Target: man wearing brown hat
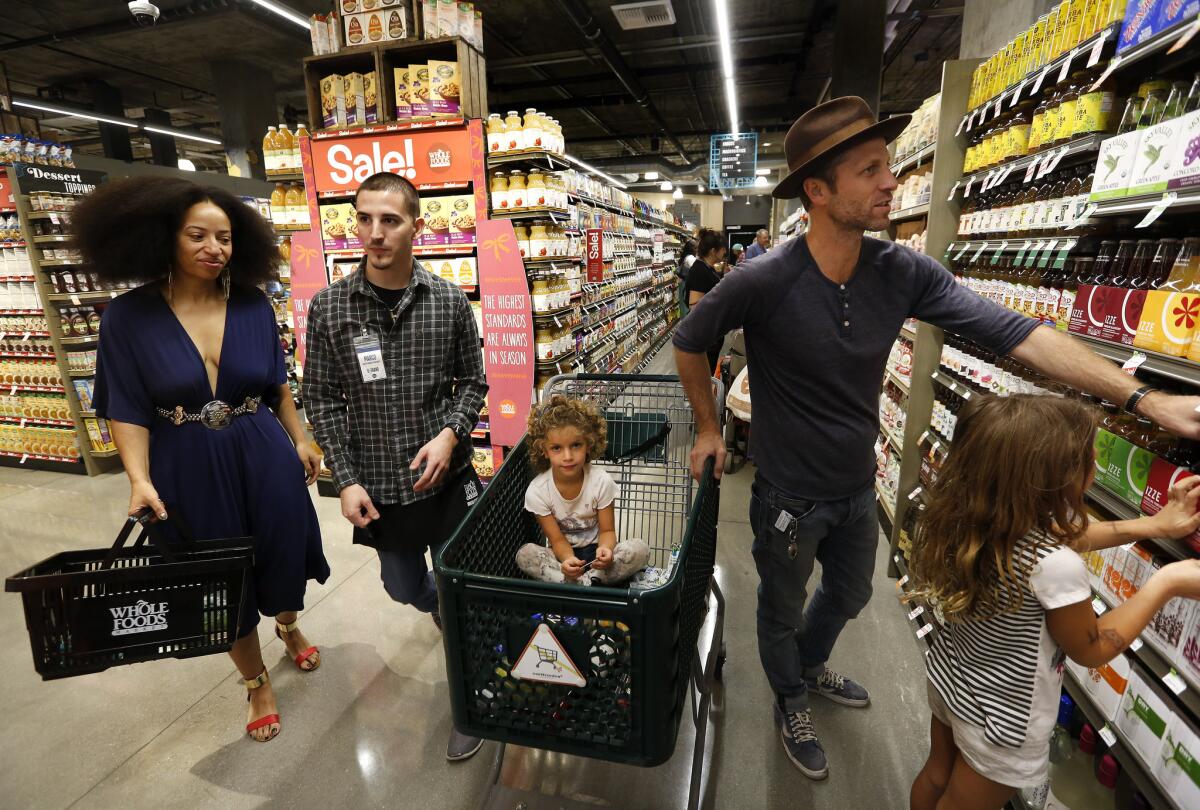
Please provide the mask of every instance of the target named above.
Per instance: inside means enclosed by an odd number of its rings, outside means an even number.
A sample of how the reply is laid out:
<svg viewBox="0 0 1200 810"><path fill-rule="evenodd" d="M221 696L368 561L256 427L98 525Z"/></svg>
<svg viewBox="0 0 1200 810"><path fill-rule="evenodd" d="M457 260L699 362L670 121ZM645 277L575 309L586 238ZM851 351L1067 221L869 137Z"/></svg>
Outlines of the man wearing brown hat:
<svg viewBox="0 0 1200 810"><path fill-rule="evenodd" d="M691 460L697 478L710 456L721 474L725 451L714 410L705 350L718 335L743 327L754 390L754 426L750 445L758 467L750 507L754 558L759 575L757 622L760 659L777 699L773 711L786 754L809 778L826 777L826 758L813 725L808 696L814 693L851 707L870 704L866 689L825 666L839 634L868 602L880 536L874 508L874 444L878 429L877 399L888 353L906 317L916 317L971 339L1069 385L1125 406L1182 436L1200 437L1199 397L1170 396L1153 391L1073 339L983 299L961 286L937 261L894 243L864 237L864 231L885 230L896 180L890 170L887 145L909 123L907 114L878 122L863 99L845 96L815 107L795 121L784 141L789 173L772 193L781 198L801 197L810 218L809 232L741 265L684 317L674 338L678 370L694 410L698 434ZM821 581L806 606L807 585L816 559L822 563Z"/></svg>

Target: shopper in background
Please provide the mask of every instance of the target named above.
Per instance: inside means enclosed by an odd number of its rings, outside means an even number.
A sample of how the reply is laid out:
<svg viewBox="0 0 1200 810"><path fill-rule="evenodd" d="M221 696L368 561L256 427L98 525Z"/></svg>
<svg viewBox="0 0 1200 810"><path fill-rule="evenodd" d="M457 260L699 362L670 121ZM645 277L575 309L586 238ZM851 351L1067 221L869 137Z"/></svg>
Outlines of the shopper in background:
<svg viewBox="0 0 1200 810"><path fill-rule="evenodd" d="M471 464L471 435L487 390L476 323L466 296L457 286L429 273L412 255L413 237L424 228L417 191L405 178L381 172L364 180L355 197L358 232L367 252L357 271L315 295L310 306L304 381L305 404L340 496L342 515L354 525L353 542L377 549L383 584L391 599L429 614L440 630L437 589L425 558L426 550L441 547L483 489ZM478 751L483 742L452 730L446 756L450 761L466 759Z"/></svg>
<svg viewBox="0 0 1200 810"><path fill-rule="evenodd" d="M696 260L696 239L691 237L684 243L677 270L680 282L678 286L679 294L680 316L686 315L689 310L687 284L688 273L692 265Z"/></svg>
<svg viewBox="0 0 1200 810"><path fill-rule="evenodd" d="M174 178L138 178L106 182L76 207L72 217L77 243L87 264L106 281L140 280L149 282L111 302L103 317L93 400L97 414L109 420L131 486L130 515L147 508L159 520L176 517L197 540L254 536L253 585L244 590L240 626L230 654L249 690L249 734L257 741L271 740L282 729L256 631L260 612L276 618L276 629L301 672L318 668L321 656L295 625L309 578L324 582L330 572L322 550L319 524L305 485L315 482L320 462L296 414L272 305L256 285L272 277L279 258L272 227L233 194Z"/></svg>
<svg viewBox="0 0 1200 810"><path fill-rule="evenodd" d="M744 253L744 247L739 243L735 243L730 250L730 258L728 264L732 267L736 266L743 261Z"/></svg>
<svg viewBox="0 0 1200 810"><path fill-rule="evenodd" d="M1090 522L1083 498L1095 475L1093 443L1096 427L1091 409L1078 401L1048 396L1015 395L1007 397L973 397L960 411L953 447L940 472L918 530L910 572L914 597L940 606L946 620L927 657L927 698L932 711L930 756L910 789L912 809L999 810L1022 788L1036 788L1048 779L1048 754L1062 688L1064 654L1083 667L1098 668L1120 654L1171 598L1200 598L1200 562L1189 560L1165 565L1120 606L1096 617L1088 571L1080 555L1144 539L1185 537L1200 528L1200 477L1192 476L1171 486L1168 503L1156 516L1116 522Z"/></svg>
<svg viewBox="0 0 1200 810"><path fill-rule="evenodd" d="M888 353L906 317L916 317L968 337L1051 377L1126 407L1189 439L1200 436L1200 398L1155 393L1069 336L989 302L962 287L937 261L902 246L862 236L865 231L884 230L897 181L890 171L887 143L899 135L911 116L898 116L878 123L862 98L844 97L819 105L799 118L784 140L790 173L773 192L778 197L800 196L810 217L809 230L727 277L682 321L674 337L677 365L695 414L698 436L691 456L697 478L711 456L720 476L726 451L714 410L706 352L713 342L733 328L744 327L749 362L754 368L754 428L750 446L758 468L749 511L755 536L753 554L760 577L758 628L760 657L777 700L773 710L786 753L806 776L824 778L827 759L816 736L809 705L809 691L850 706L868 706L868 690L825 666L841 631L869 600L879 540L873 487L878 420L877 397ZM822 562L821 582L806 608L807 585L816 559Z"/></svg>
<svg viewBox="0 0 1200 810"><path fill-rule="evenodd" d="M755 239L746 250L744 260L748 261L767 252L770 241L769 235L767 229L761 229L756 232Z"/></svg>
<svg viewBox="0 0 1200 810"><path fill-rule="evenodd" d="M716 231L706 228L701 228L697 235L696 259L689 270L686 285L688 309L694 306L721 281L721 275L716 269L723 261L726 251L723 239ZM720 356L724 341L724 332L706 350L710 372L715 369Z"/></svg>

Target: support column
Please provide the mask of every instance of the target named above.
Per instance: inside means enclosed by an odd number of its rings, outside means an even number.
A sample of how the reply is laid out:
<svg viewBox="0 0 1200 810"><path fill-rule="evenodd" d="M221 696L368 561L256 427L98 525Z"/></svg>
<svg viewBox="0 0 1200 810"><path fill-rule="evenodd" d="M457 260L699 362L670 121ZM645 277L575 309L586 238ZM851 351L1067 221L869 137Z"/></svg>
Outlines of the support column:
<svg viewBox="0 0 1200 810"><path fill-rule="evenodd" d="M874 112L878 115L881 84L885 19L887 13L886 0L838 0L834 39L834 61L830 91L831 98L853 95L862 97Z"/></svg>
<svg viewBox="0 0 1200 810"><path fill-rule="evenodd" d="M133 154L130 136L131 131L128 127L98 122L104 157L129 162L133 162ZM95 80L87 82L87 88L95 113L122 119L126 117L121 93L119 89L99 80Z"/></svg>
<svg viewBox="0 0 1200 810"><path fill-rule="evenodd" d="M210 65L215 84L224 145L231 174L266 179L262 148L262 141L268 126L279 123L273 77L244 62L233 60L223 60Z"/></svg>
<svg viewBox="0 0 1200 810"><path fill-rule="evenodd" d="M175 169L178 164L178 154L176 142L173 136L147 132L152 154L151 162L156 165L168 166ZM163 110L152 108L145 108L143 115L145 122L152 125L168 128L172 126L169 113Z"/></svg>

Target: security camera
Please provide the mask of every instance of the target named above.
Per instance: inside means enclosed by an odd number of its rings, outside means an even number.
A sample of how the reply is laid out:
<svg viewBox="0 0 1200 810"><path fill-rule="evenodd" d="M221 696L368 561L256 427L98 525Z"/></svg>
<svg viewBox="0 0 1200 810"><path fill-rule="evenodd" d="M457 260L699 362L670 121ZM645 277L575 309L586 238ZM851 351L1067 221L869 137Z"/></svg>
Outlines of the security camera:
<svg viewBox="0 0 1200 810"><path fill-rule="evenodd" d="M159 18L161 12L157 6L147 0L132 0L128 5L129 10L133 17L136 24L141 27L149 27L154 25Z"/></svg>

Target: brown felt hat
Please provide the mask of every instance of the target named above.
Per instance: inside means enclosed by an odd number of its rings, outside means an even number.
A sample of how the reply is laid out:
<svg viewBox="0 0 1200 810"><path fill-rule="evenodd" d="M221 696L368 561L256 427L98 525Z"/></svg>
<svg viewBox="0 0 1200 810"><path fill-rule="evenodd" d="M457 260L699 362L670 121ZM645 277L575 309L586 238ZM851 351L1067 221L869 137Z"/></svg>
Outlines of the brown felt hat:
<svg viewBox="0 0 1200 810"><path fill-rule="evenodd" d="M858 96L845 96L818 105L802 115L790 128L785 138L784 147L789 173L772 192L772 197L788 199L798 196L804 180L809 177L820 162L847 146L874 137L882 137L889 143L900 135L911 119L911 115L903 114L878 122L867 103Z"/></svg>

